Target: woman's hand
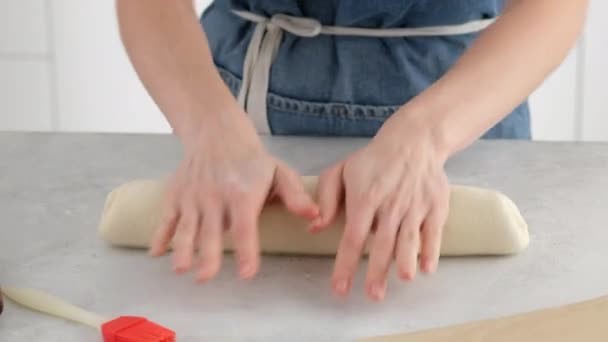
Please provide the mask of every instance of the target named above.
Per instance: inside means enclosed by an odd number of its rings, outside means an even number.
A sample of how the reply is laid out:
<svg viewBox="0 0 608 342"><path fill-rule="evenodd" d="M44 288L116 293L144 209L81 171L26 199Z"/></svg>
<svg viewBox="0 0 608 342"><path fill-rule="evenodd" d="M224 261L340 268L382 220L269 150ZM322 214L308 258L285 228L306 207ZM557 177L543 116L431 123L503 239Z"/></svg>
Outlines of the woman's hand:
<svg viewBox="0 0 608 342"><path fill-rule="evenodd" d="M346 224L339 247L332 279L334 291L340 295L347 295L370 233L375 232L371 245L366 281L366 288L369 298L380 301L385 295L387 274L394 258L400 278L410 280L415 277L419 253L421 270L430 274L437 269L443 226L447 217L449 201L449 184L443 167L447 157L438 147L431 127L405 113L395 115L388 120L370 144L324 172L320 178L317 197L321 212L320 217L310 226L313 232L322 230L334 220L340 204L344 202L346 213Z"/></svg>
<svg viewBox="0 0 608 342"><path fill-rule="evenodd" d="M245 114L241 112L233 117L223 117L213 124L207 120L202 128L191 133L184 140L185 156L170 182L165 198L162 223L153 240L150 251L153 256L165 253L171 241L174 250L173 265L175 272L182 273L191 269L195 261L195 249L198 249L198 281L206 281L215 276L220 268L223 252L222 240L224 230L229 230L235 248L240 277L246 279L253 277L259 268L260 261L257 224L259 215L268 198L276 195L282 200L290 212L311 220L318 216L318 208L304 189L298 174L282 162L274 158L265 150Z"/></svg>

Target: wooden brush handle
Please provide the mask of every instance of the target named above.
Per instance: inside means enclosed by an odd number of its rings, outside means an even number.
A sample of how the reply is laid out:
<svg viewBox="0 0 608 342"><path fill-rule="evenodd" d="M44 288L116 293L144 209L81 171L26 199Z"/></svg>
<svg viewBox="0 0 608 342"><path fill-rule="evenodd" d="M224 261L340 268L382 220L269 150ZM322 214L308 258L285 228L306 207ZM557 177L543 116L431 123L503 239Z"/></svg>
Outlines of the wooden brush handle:
<svg viewBox="0 0 608 342"><path fill-rule="evenodd" d="M77 322L94 328L99 329L102 324L108 320L94 313L86 311L67 302L59 298L35 289L19 288L3 288L2 291L6 297L19 304L27 308L53 316Z"/></svg>

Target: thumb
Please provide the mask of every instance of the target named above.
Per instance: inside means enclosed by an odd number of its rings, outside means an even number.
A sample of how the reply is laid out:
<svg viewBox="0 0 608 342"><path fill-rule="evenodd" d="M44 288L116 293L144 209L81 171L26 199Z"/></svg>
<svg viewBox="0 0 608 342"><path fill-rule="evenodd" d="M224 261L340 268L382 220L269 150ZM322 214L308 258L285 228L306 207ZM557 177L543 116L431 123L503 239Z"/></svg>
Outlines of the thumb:
<svg viewBox="0 0 608 342"><path fill-rule="evenodd" d="M343 195L343 187L342 174L343 164L341 163L328 169L321 174L319 178L316 191L316 195L320 208L320 216L314 221L310 227L310 231L314 233L322 230L330 225L334 220L337 215Z"/></svg>
<svg viewBox="0 0 608 342"><path fill-rule="evenodd" d="M288 211L298 216L311 220L317 218L319 214L319 208L308 193L306 191L299 175L285 164L279 164L276 171L275 176L274 192L282 201L285 205Z"/></svg>

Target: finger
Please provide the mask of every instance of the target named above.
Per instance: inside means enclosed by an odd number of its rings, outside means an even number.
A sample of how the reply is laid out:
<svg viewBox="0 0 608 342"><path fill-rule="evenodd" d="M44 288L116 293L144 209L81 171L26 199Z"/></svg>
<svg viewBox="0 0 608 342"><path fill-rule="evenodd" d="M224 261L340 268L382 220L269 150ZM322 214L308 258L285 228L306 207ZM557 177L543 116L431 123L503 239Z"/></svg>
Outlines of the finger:
<svg viewBox="0 0 608 342"><path fill-rule="evenodd" d="M199 248L199 254L200 266L197 279L202 282L212 279L220 270L223 254L223 247L222 243L223 231L222 223L223 213L222 206L218 203L211 203L205 206L204 210L204 214L198 240Z"/></svg>
<svg viewBox="0 0 608 342"><path fill-rule="evenodd" d="M196 236L199 229L200 219L198 210L193 206L188 205L181 212L180 218L177 224L176 232L173 238L173 244L174 254L173 258L174 270L178 273L183 273L191 269L193 261L194 248Z"/></svg>
<svg viewBox="0 0 608 342"><path fill-rule="evenodd" d="M179 212L177 209L177 202L176 200L177 192L175 188L171 186L168 186L163 198L163 204L161 210L161 215L160 222L151 240L149 254L153 256L159 256L165 254L169 247L172 238L175 233L177 224L179 219Z"/></svg>
<svg viewBox="0 0 608 342"><path fill-rule="evenodd" d="M318 207L311 197L306 191L302 183L300 176L288 166L280 164L277 169L275 177L275 182L274 186L276 194L280 197L289 212L307 219L315 219L319 213Z"/></svg>
<svg viewBox="0 0 608 342"><path fill-rule="evenodd" d="M251 279L258 271L260 262L259 249L259 243L257 222L261 209L261 205L252 205L251 201L247 202L243 201L229 209L230 225L230 230L234 246L239 272L239 276L243 279Z"/></svg>
<svg viewBox="0 0 608 342"><path fill-rule="evenodd" d="M421 223L425 214L419 202L414 199L401 223L397 243L397 254L396 261L398 274L401 279L408 281L414 279L416 274L418 253L420 246L420 229Z"/></svg>
<svg viewBox="0 0 608 342"><path fill-rule="evenodd" d="M352 282L352 278L356 271L369 233L374 219L374 215L378 207L378 203L374 196L349 196L347 192L346 201L346 220L344 232L339 245L332 279L333 287L336 294L343 296L347 295L350 290Z"/></svg>
<svg viewBox="0 0 608 342"><path fill-rule="evenodd" d="M393 199L385 203L380 209L377 214L376 219L378 223L376 227L376 232L373 239L368 266L368 270L366 278L366 285L368 296L373 300L379 301L383 299L386 291L386 279L394 254L396 244L397 234L403 215L404 207L408 204L406 197L398 193Z"/></svg>
<svg viewBox="0 0 608 342"><path fill-rule="evenodd" d="M442 238L443 227L447 219L448 213L448 204L442 202L435 205L432 209L422 225L421 237L422 241L420 257L420 266L422 271L426 273L434 273L437 269Z"/></svg>
<svg viewBox="0 0 608 342"><path fill-rule="evenodd" d="M318 232L327 227L333 222L337 214L343 195L342 166L338 165L326 170L319 178L316 191L316 197L319 204L320 214L313 222L310 226L309 230L312 232Z"/></svg>
<svg viewBox="0 0 608 342"><path fill-rule="evenodd" d="M169 209L165 209L161 218L161 222L155 232L150 245L149 254L153 256L160 256L166 253L169 247L171 241L176 231L177 225L179 219L179 215L177 211L172 207Z"/></svg>

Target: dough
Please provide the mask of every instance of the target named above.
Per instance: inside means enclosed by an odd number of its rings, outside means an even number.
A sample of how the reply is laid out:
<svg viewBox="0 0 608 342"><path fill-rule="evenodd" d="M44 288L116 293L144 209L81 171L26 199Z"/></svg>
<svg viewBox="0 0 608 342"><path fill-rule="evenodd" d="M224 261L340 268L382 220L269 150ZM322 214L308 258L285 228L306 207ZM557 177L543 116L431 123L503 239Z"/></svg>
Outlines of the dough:
<svg viewBox="0 0 608 342"><path fill-rule="evenodd" d="M473 255L494 255L515 254L525 249L529 242L529 237L526 224L517 208L511 200L499 192L472 187L460 186L451 186L451 192L449 216L444 231L441 252L442 256ZM112 191L107 198L99 227L101 237L112 245L128 247L147 247L158 225L165 182L154 180L137 180L123 185ZM260 242L262 251L271 254L298 254L335 255L345 221L342 215L328 230L313 236L306 231L308 222L288 214L280 203L266 205L260 217ZM312 194L316 185L316 177L304 177L303 181L308 191ZM230 239L225 238L226 250L231 250Z"/></svg>
<svg viewBox="0 0 608 342"><path fill-rule="evenodd" d="M584 341L589 342L604 342L608 340L608 325L606 321L608 314L608 297L602 297L592 300L574 304L496 319L469 323L448 327L412 333L362 339L358 342L446 342L450 341L471 342L482 342L486 341L499 342L537 342L541 341L564 342Z"/></svg>

